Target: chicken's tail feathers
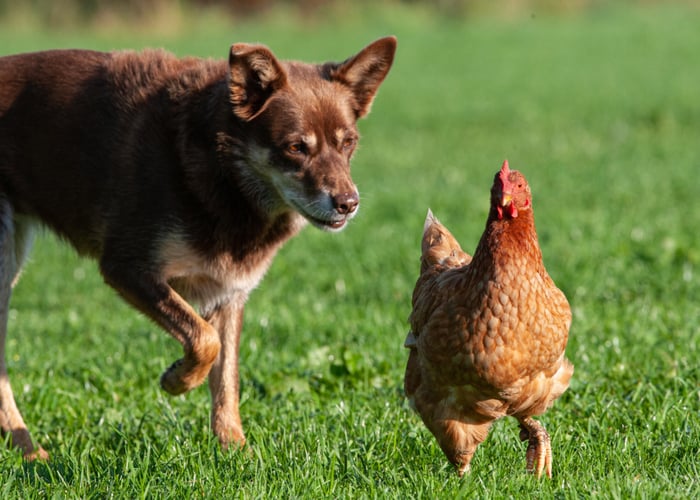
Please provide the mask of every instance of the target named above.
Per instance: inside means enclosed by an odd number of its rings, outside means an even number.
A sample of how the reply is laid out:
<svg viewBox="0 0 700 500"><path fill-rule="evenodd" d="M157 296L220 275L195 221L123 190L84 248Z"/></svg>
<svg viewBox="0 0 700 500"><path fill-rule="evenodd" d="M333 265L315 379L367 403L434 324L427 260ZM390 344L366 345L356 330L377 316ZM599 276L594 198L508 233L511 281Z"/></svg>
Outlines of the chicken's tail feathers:
<svg viewBox="0 0 700 500"><path fill-rule="evenodd" d="M432 224L436 224L434 223L440 224L439 220L435 217L431 209L429 208L428 208L424 224L423 231L424 234Z"/></svg>
<svg viewBox="0 0 700 500"><path fill-rule="evenodd" d="M428 209L424 225L421 245L422 255L422 271L435 265L440 264L450 267L458 267L467 264L471 261L471 256L463 252L457 240L443 224L436 218L431 209Z"/></svg>
<svg viewBox="0 0 700 500"><path fill-rule="evenodd" d="M421 245L423 254L431 250L439 247L443 247L448 251L450 246L459 245L446 227L440 223L433 213L431 209L428 209L424 223L422 239L422 245Z"/></svg>

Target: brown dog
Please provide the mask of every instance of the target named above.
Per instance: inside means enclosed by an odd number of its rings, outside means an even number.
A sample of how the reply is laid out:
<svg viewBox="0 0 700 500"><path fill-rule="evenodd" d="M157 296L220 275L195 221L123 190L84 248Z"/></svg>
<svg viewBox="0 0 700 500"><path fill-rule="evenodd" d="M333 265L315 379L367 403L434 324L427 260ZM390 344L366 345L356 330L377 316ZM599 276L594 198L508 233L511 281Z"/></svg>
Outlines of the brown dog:
<svg viewBox="0 0 700 500"><path fill-rule="evenodd" d="M43 223L71 243L80 254L97 259L105 281L181 343L185 354L162 375L161 386L171 394L185 393L208 378L212 400L211 425L222 446L245 444L239 412L238 349L243 310L248 294L260 281L280 246L308 222L327 231L340 231L357 212L360 200L348 168L359 137L355 121L368 113L375 94L392 65L397 42L393 36L376 41L343 63L310 64L280 61L263 45L234 44L227 62L177 58L161 51L103 53L78 50L52 51L0 57L0 428L28 458L47 458L47 453L33 442L14 401L3 357L10 295L32 242L32 228Z"/></svg>

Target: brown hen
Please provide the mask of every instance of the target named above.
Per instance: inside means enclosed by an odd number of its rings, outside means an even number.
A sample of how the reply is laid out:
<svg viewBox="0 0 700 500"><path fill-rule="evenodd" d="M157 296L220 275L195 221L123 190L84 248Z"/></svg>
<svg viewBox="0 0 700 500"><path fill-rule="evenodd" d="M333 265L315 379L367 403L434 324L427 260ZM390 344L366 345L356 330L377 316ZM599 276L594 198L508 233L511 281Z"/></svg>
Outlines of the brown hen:
<svg viewBox="0 0 700 500"><path fill-rule="evenodd" d="M544 473L551 478L552 458L550 439L544 427L531 416L543 414L567 388L574 368L564 356L571 319L570 307L564 295L555 285L545 270L535 229L530 188L521 172L510 170L507 160L495 177L491 193L491 205L484 233L472 258L461 250L454 236L428 211L422 242L421 274L414 290L409 333L404 344L410 351L404 382L406 395L461 476L467 471L476 448L486 437L493 420L510 415L520 422L520 439L529 441L526 455L527 470L539 477Z"/></svg>

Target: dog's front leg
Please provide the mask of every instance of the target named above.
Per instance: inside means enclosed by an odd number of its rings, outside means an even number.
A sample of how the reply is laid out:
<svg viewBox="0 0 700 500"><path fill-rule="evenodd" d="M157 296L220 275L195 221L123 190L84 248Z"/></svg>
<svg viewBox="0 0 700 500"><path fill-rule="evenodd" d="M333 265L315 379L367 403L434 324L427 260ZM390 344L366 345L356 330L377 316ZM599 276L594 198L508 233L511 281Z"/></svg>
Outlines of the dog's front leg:
<svg viewBox="0 0 700 500"><path fill-rule="evenodd" d="M219 333L222 347L209 375L209 386L212 400L211 425L213 431L224 449L230 446L242 447L245 443L245 437L242 426L239 411L239 365L238 360L240 336L243 322L243 313L245 301L245 297L236 297L231 301L216 308L205 316L212 325Z"/></svg>
<svg viewBox="0 0 700 500"><path fill-rule="evenodd" d="M185 356L171 365L161 378L161 385L164 390L175 395L186 392L201 384L207 376L219 352L221 345L218 332L206 321L176 292L156 274L147 272L139 272L137 266L115 265L103 259L100 264L105 281L119 292L127 301L156 322L182 344Z"/></svg>

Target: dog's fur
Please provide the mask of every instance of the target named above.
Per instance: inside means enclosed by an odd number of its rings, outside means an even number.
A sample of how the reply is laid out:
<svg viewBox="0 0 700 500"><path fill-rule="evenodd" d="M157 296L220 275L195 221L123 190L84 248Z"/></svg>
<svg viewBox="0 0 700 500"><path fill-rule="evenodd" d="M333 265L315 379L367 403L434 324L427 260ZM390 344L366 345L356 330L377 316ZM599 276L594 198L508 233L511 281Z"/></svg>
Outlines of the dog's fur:
<svg viewBox="0 0 700 500"><path fill-rule="evenodd" d="M376 41L343 63L310 64L279 60L262 45L233 44L228 62L192 58L180 59L162 51L104 53L79 50L48 51L0 58L0 429L29 458L47 458L46 451L34 444L17 408L7 375L4 353L10 295L32 243L32 229L40 223L52 229L84 255L97 259L105 280L128 302L152 319L181 343L185 354L162 375L161 386L171 394L185 393L208 378L212 399L211 426L223 447L246 443L239 414L238 349L244 304L250 292L262 278L279 247L309 222L325 230L338 231L358 212L359 196L348 169L358 137L355 121L368 113L374 97L391 66L396 48L396 38L388 37Z"/></svg>

